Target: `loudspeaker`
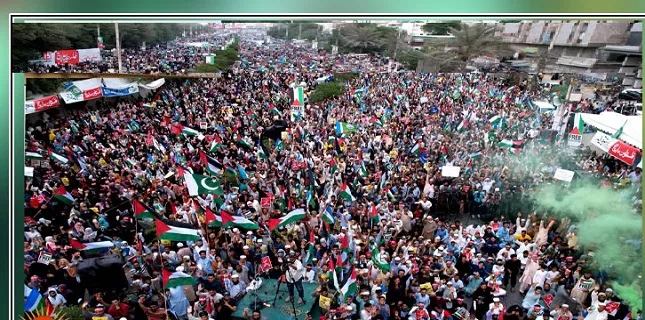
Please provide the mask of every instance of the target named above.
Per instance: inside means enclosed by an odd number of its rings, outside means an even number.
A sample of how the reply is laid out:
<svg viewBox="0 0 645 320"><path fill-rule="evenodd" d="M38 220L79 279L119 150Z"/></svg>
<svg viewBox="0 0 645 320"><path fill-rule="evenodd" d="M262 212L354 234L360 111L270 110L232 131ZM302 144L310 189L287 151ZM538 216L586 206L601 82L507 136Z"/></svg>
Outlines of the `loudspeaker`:
<svg viewBox="0 0 645 320"><path fill-rule="evenodd" d="M112 255L108 256L85 259L79 262L77 266L77 271L82 283L92 292L94 290L106 291L127 289L129 285L123 269L124 262L122 258L118 256Z"/></svg>

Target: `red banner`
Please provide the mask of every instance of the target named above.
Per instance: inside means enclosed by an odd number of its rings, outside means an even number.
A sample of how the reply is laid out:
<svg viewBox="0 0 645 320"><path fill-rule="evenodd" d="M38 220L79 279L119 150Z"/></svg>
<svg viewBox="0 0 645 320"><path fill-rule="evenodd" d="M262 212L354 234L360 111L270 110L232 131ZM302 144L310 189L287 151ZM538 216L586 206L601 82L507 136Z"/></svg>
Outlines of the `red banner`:
<svg viewBox="0 0 645 320"><path fill-rule="evenodd" d="M35 111L38 112L52 108L59 106L59 100L57 96L55 95L51 95L53 96L50 96L39 99L33 101L34 105Z"/></svg>
<svg viewBox="0 0 645 320"><path fill-rule="evenodd" d="M102 91L100 87L96 87L98 88L88 89L90 90L85 90L82 92L83 96L83 100L90 100L94 99L99 98L102 96Z"/></svg>
<svg viewBox="0 0 645 320"><path fill-rule="evenodd" d="M79 54L77 50L62 50L60 51L56 51L55 54L55 62L57 65L68 64L78 64L80 60L79 58Z"/></svg>
<svg viewBox="0 0 645 320"><path fill-rule="evenodd" d="M639 150L636 148L617 140L613 145L609 148L608 153L618 159L627 164L633 165L636 159L639 155Z"/></svg>

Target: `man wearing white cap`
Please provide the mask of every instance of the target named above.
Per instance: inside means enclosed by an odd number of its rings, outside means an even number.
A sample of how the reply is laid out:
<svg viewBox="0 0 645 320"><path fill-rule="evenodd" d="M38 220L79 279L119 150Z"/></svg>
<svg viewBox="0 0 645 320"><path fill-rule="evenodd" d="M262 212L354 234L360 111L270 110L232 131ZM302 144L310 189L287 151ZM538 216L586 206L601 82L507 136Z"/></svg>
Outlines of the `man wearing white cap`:
<svg viewBox="0 0 645 320"><path fill-rule="evenodd" d="M607 320L608 316L608 314L606 310L605 309L606 304L603 302L599 302L596 307L595 310L591 310L584 319L585 320ZM578 319L582 319L582 311L581 311Z"/></svg>
<svg viewBox="0 0 645 320"><path fill-rule="evenodd" d="M571 312L569 310L569 305L567 304L563 304L560 306L556 306L554 310L550 312L550 314L553 318L555 320L572 320L573 316Z"/></svg>

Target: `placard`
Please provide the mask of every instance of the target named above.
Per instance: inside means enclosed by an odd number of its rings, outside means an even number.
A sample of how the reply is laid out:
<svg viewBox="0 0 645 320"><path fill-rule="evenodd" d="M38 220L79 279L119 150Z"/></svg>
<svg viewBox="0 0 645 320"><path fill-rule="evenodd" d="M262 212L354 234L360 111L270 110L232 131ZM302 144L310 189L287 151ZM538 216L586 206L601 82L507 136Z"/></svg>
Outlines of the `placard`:
<svg viewBox="0 0 645 320"><path fill-rule="evenodd" d="M41 251L37 261L39 263L47 265L49 264L52 258L52 255Z"/></svg>
<svg viewBox="0 0 645 320"><path fill-rule="evenodd" d="M208 125L208 123L206 122L200 122L199 126L200 126L201 129L206 130Z"/></svg>
<svg viewBox="0 0 645 320"><path fill-rule="evenodd" d="M26 178L27 177L33 177L34 169L33 167L29 167L25 166L24 168L25 168L24 170Z"/></svg>
<svg viewBox="0 0 645 320"><path fill-rule="evenodd" d="M459 177L460 169L460 167L454 166L446 166L442 167L442 176L445 177Z"/></svg>
<svg viewBox="0 0 645 320"><path fill-rule="evenodd" d="M582 144L582 136L578 134L569 133L568 135L568 139L567 144L569 147L577 148L578 147Z"/></svg>
<svg viewBox="0 0 645 320"><path fill-rule="evenodd" d="M324 310L329 310L331 305L331 299L327 297L320 295L319 298L319 307Z"/></svg>
<svg viewBox="0 0 645 320"><path fill-rule="evenodd" d="M269 208L271 207L271 203L272 199L269 197L263 197L265 198L261 198L260 203L262 208Z"/></svg>
<svg viewBox="0 0 645 320"><path fill-rule="evenodd" d="M608 153L619 160L629 165L633 165L639 155L639 151L638 149L618 140L616 140L609 149Z"/></svg>
<svg viewBox="0 0 645 320"><path fill-rule="evenodd" d="M571 182L575 174L575 172L568 170L558 168L555 173L553 178L557 180L568 182Z"/></svg>
<svg viewBox="0 0 645 320"><path fill-rule="evenodd" d="M601 150L605 152L608 152L615 139L610 136L609 135L599 131L595 133L596 134L592 137L591 142L592 144L597 147Z"/></svg>

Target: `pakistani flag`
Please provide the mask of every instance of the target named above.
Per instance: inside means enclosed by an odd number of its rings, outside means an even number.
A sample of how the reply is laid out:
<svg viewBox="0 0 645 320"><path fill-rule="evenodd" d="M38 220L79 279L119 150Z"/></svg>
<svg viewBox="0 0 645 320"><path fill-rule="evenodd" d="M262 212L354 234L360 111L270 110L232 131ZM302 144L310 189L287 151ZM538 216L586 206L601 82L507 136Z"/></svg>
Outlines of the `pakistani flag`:
<svg viewBox="0 0 645 320"><path fill-rule="evenodd" d="M221 137L218 136L220 135L215 135L214 138L213 142L211 144L209 152L213 153L217 151L222 145L222 141Z"/></svg>
<svg viewBox="0 0 645 320"><path fill-rule="evenodd" d="M381 253L378 249L378 247L375 247L372 252L372 262L380 269L384 272L386 272L390 270L390 265L384 258Z"/></svg>
<svg viewBox="0 0 645 320"><path fill-rule="evenodd" d="M331 206L328 205L321 215L321 219L327 223L327 224L332 225L336 222L335 221L333 214L333 211L331 207Z"/></svg>
<svg viewBox="0 0 645 320"><path fill-rule="evenodd" d="M358 288L356 282L357 277L355 268L353 266L352 271L350 277L342 287L340 290L344 297L355 294L356 293Z"/></svg>
<svg viewBox="0 0 645 320"><path fill-rule="evenodd" d="M241 137L235 142L239 145L245 148L250 149L252 148L252 144L248 142L242 138Z"/></svg>
<svg viewBox="0 0 645 320"><path fill-rule="evenodd" d="M173 226L169 226L161 220L155 219L156 234L158 238L162 240L173 241L179 242L180 241L196 241L202 238L201 237L196 229L177 227Z"/></svg>
<svg viewBox="0 0 645 320"><path fill-rule="evenodd" d="M183 127L181 131L182 134L189 136L197 136L200 134L199 131L196 130L188 127Z"/></svg>
<svg viewBox="0 0 645 320"><path fill-rule="evenodd" d="M485 134L486 141L489 143L495 143L493 142L497 141L497 137L495 133L493 132L489 132Z"/></svg>
<svg viewBox="0 0 645 320"><path fill-rule="evenodd" d="M63 164L67 164L69 160L67 158L60 155L56 153L52 152L51 152L49 156L50 158L51 159L59 162Z"/></svg>
<svg viewBox="0 0 645 320"><path fill-rule="evenodd" d="M75 200L70 193L65 190L64 186L61 185L58 189L56 189L54 193L54 197L59 201L67 205L72 205L75 201Z"/></svg>
<svg viewBox="0 0 645 320"><path fill-rule="evenodd" d="M622 133L625 126L627 122L627 119L624 123L611 137L615 139L619 138ZM580 118L581 119L582 119L581 115Z"/></svg>
<svg viewBox="0 0 645 320"><path fill-rule="evenodd" d="M346 200L347 201L353 202L357 200L356 199L351 192L346 182L344 182L344 183L340 190L340 197Z"/></svg>
<svg viewBox="0 0 645 320"><path fill-rule="evenodd" d="M489 122L493 128L503 128L507 126L506 120L505 117L496 115L489 119Z"/></svg>
<svg viewBox="0 0 645 320"><path fill-rule="evenodd" d="M207 55L205 61L205 63L210 64L214 64L215 62L215 56L211 55Z"/></svg>
<svg viewBox="0 0 645 320"><path fill-rule="evenodd" d="M185 273L181 272L173 272L169 271L164 268L162 271L162 276L164 287L165 288L184 287L182 286L190 285L192 286L197 284L197 280L191 276Z"/></svg>
<svg viewBox="0 0 645 320"><path fill-rule="evenodd" d="M223 195L224 193L218 181L208 176L186 173L184 175L185 182L188 188L189 194L191 196L195 196L203 194L208 194Z"/></svg>
<svg viewBox="0 0 645 320"><path fill-rule="evenodd" d="M290 96L291 106L300 106L298 107L304 106L304 88L300 87L296 87L291 89Z"/></svg>
<svg viewBox="0 0 645 320"><path fill-rule="evenodd" d="M338 135L352 133L356 132L359 129L355 125L344 122L336 122L336 132Z"/></svg>
<svg viewBox="0 0 645 320"><path fill-rule="evenodd" d="M295 209L290 212L286 215L280 218L276 219L269 219L269 230L273 230L276 228L282 227L295 222L299 221L305 217L306 213L304 209Z"/></svg>

